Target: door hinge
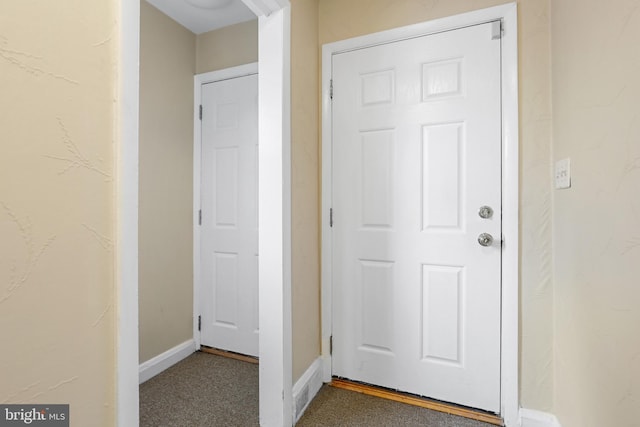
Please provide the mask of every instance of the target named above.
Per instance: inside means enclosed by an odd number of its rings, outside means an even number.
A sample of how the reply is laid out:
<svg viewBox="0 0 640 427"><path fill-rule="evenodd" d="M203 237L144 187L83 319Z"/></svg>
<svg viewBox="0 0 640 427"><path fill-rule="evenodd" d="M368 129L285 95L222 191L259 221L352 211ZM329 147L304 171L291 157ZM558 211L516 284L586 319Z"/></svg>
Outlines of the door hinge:
<svg viewBox="0 0 640 427"><path fill-rule="evenodd" d="M202 120L203 114L203 106L201 105L199 105L199 119Z"/></svg>
<svg viewBox="0 0 640 427"><path fill-rule="evenodd" d="M330 82L329 95L330 93L330 99L333 99L333 90L334 92L333 85L333 79L331 79Z"/></svg>
<svg viewBox="0 0 640 427"><path fill-rule="evenodd" d="M330 216L329 221L330 223L330 227L333 227L333 210L334 209L330 208Z"/></svg>
<svg viewBox="0 0 640 427"><path fill-rule="evenodd" d="M503 29L502 20L497 20L499 21L494 21L492 24L492 40L497 40L501 39L503 33Z"/></svg>
<svg viewBox="0 0 640 427"><path fill-rule="evenodd" d="M333 336L330 336L329 341L329 351L330 355L332 355L333 349Z"/></svg>
<svg viewBox="0 0 640 427"><path fill-rule="evenodd" d="M198 224L201 225L202 225L202 211L200 208L199 212L198 216L199 214Z"/></svg>
<svg viewBox="0 0 640 427"><path fill-rule="evenodd" d="M201 315L199 315L198 318L198 331L201 331Z"/></svg>

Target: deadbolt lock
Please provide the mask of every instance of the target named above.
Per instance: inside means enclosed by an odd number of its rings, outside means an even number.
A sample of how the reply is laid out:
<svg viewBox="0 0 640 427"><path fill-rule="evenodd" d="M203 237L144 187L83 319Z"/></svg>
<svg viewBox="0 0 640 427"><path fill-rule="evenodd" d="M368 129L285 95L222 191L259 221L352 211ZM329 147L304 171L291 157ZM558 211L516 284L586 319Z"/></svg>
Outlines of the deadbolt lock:
<svg viewBox="0 0 640 427"><path fill-rule="evenodd" d="M478 213L480 217L484 219L488 219L492 217L494 212L492 208L488 206L481 206L479 209Z"/></svg>

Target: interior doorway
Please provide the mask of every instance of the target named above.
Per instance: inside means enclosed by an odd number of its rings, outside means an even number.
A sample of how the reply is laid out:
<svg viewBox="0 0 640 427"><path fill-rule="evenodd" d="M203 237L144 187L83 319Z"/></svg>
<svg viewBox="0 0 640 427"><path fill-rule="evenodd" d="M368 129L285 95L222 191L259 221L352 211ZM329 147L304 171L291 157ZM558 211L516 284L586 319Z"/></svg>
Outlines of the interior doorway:
<svg viewBox="0 0 640 427"><path fill-rule="evenodd" d="M260 62L259 93L260 140L268 143L260 150L259 157L264 159L259 176L267 191L264 200L259 201L261 230L269 230L259 237L260 243L271 249L269 264L259 268L261 286L265 292L259 299L261 328L260 341L260 412L261 424L267 426L279 426L291 420L291 329L286 320L290 318L290 241L282 239L290 228L290 216L286 214L290 201L290 178L286 172L290 167L288 152L290 148L290 119L287 113L290 109L288 74L285 64L289 64L290 30L289 1L277 0L266 3L258 0L241 0L259 16ZM116 397L117 425L138 426L138 339L138 148L140 4L135 1L121 3L117 11L120 48L117 50L120 78L117 83L118 122L116 192L116 275L117 287L115 304L118 315L116 339L117 354Z"/></svg>

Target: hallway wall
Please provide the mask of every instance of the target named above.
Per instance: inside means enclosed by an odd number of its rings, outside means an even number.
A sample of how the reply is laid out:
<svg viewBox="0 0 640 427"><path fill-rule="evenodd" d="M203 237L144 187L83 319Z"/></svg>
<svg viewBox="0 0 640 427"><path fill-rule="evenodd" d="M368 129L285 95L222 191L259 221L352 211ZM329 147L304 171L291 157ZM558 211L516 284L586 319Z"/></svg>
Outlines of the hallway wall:
<svg viewBox="0 0 640 427"><path fill-rule="evenodd" d="M258 61L258 20L253 20L233 25L208 32L196 36L196 73L198 74L232 67Z"/></svg>
<svg viewBox="0 0 640 427"><path fill-rule="evenodd" d="M119 47L120 18L118 13L119 1L62 1L3 1L0 17L0 128L2 132L0 154L0 403L68 403L75 426L115 425L116 332L115 225L115 194L117 181L115 151L119 143L117 130Z"/></svg>
<svg viewBox="0 0 640 427"><path fill-rule="evenodd" d="M293 378L294 382L298 379L320 354L320 233L320 203L319 94L318 0L293 0L291 7L291 111L292 201L292 322L293 356Z"/></svg>
<svg viewBox="0 0 640 427"><path fill-rule="evenodd" d="M193 80L196 58L196 36L145 1L141 0L140 84L139 189L139 318L140 363L146 361L193 337L193 96Z"/></svg>
<svg viewBox="0 0 640 427"><path fill-rule="evenodd" d="M555 160L571 157L572 185L570 189L554 191L553 228L555 307L556 396L555 411L564 427L637 426L640 421L640 261L640 82L640 0L614 0L610 2L568 0L551 3L552 29L553 123L553 152Z"/></svg>

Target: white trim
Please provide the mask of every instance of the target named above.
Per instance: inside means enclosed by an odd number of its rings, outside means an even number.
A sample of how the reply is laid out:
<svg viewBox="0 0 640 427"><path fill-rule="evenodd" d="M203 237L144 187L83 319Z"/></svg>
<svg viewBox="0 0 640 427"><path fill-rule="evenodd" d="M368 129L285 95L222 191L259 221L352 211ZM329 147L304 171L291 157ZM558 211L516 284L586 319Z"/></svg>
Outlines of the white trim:
<svg viewBox="0 0 640 427"><path fill-rule="evenodd" d="M258 73L258 62L247 64L216 71L198 74L194 76L194 129L193 152L193 336L195 341L196 349L201 349L201 334L198 328L198 317L200 313L201 257L201 241L199 219L199 212L201 205L201 123L199 116L199 106L201 105L202 85L213 82L251 75Z"/></svg>
<svg viewBox="0 0 640 427"><path fill-rule="evenodd" d="M257 17L264 16L268 16L275 12L288 6L290 2L287 0L241 0Z"/></svg>
<svg viewBox="0 0 640 427"><path fill-rule="evenodd" d="M502 38L503 150L503 248L502 290L501 391L501 414L507 426L517 426L519 421L518 359L519 321L518 299L519 271L518 257L519 253L518 202L519 187L518 120L517 3L511 3L458 15L327 44L322 47L322 298L322 319L321 350L323 365L323 380L328 383L331 378L331 357L329 351L332 320L331 315L331 279L332 239L329 224L329 210L332 198L331 168L332 163L331 146L331 101L329 95L332 54L439 32L499 19L503 20L505 30Z"/></svg>
<svg viewBox="0 0 640 427"><path fill-rule="evenodd" d="M520 427L562 427L558 419L552 414L547 413L530 409L520 408Z"/></svg>
<svg viewBox="0 0 640 427"><path fill-rule="evenodd" d="M501 328L502 332L501 353L501 414L507 426L517 425L519 409L519 270L519 149L518 50L517 3L512 3L498 7L502 16L504 33L502 39L502 74L503 164L502 171L503 175L503 225L502 295L501 314L502 319Z"/></svg>
<svg viewBox="0 0 640 427"><path fill-rule="evenodd" d="M195 340L190 339L166 351L139 365L139 383L141 384L164 371L192 354L197 350Z"/></svg>
<svg viewBox="0 0 640 427"><path fill-rule="evenodd" d="M138 365L138 204L138 156L139 66L140 2L120 0L119 5L119 32L117 90L117 100L114 120L115 128L115 221L116 225L114 258L115 266L115 305L114 309L116 313L115 414L117 426L138 426L139 420Z"/></svg>
<svg viewBox="0 0 640 427"><path fill-rule="evenodd" d="M195 87L198 90L200 85L213 82L246 76L256 74L258 73L258 62L254 62L223 69L194 75ZM201 94L197 93L199 101ZM198 107L199 102L194 104ZM197 122L199 122L199 120L196 115Z"/></svg>
<svg viewBox="0 0 640 427"><path fill-rule="evenodd" d="M293 424L295 425L303 414L322 386L322 360L320 357L315 360L298 380L293 387L293 416L294 414Z"/></svg>
<svg viewBox="0 0 640 427"><path fill-rule="evenodd" d="M259 19L259 201L258 205L259 213L259 323L260 327L259 342L259 378L260 388L259 401L260 425L264 427L275 427L290 426L292 418L292 352L291 297L291 211L290 62L290 6Z"/></svg>

